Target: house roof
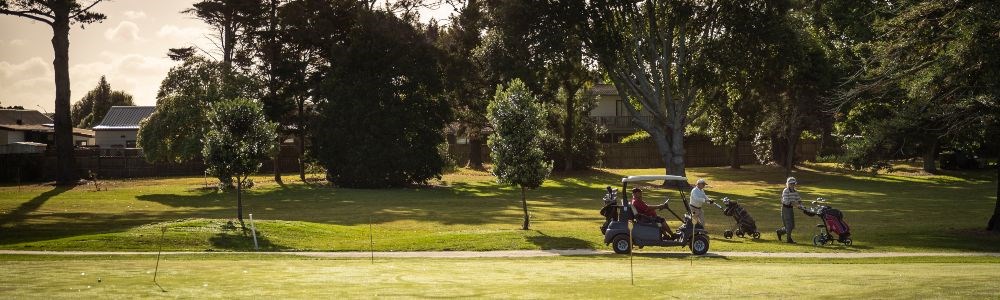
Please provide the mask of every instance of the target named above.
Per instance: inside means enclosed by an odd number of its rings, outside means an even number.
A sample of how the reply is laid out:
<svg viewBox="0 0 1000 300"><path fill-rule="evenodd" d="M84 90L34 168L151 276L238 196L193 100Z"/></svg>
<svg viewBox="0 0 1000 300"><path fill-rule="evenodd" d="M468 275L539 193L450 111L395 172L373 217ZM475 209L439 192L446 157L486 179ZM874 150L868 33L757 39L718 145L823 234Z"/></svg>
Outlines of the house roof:
<svg viewBox="0 0 1000 300"><path fill-rule="evenodd" d="M139 123L143 120L151 115L155 110L155 106L113 106L98 125L93 128L95 130L120 130L124 129L129 130L134 130L139 128Z"/></svg>
<svg viewBox="0 0 1000 300"><path fill-rule="evenodd" d="M35 110L0 109L0 124L8 124L31 125L49 124L53 123L53 120L41 113Z"/></svg>
<svg viewBox="0 0 1000 300"><path fill-rule="evenodd" d="M608 84L596 84L591 90L592 93L598 95L618 95L618 92L614 85Z"/></svg>
<svg viewBox="0 0 1000 300"><path fill-rule="evenodd" d="M37 132L42 133L54 133L54 128L49 124L41 125L43 124L27 125L5 124L0 124L0 129L15 131ZM73 135L87 137L94 137L95 135L94 131L92 130L77 128L73 128Z"/></svg>

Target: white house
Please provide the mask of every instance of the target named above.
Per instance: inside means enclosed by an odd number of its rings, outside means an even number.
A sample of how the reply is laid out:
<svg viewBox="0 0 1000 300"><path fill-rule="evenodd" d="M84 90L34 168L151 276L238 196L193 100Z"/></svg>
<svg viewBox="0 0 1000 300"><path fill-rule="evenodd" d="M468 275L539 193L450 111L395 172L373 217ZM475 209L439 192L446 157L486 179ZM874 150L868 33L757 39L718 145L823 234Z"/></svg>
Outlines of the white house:
<svg viewBox="0 0 1000 300"><path fill-rule="evenodd" d="M54 141L54 128L52 119L37 111L33 110L0 109L0 145L27 142L31 143L52 144ZM81 146L92 145L94 142L94 132L90 130L77 128L73 128L73 133L74 144Z"/></svg>
<svg viewBox="0 0 1000 300"><path fill-rule="evenodd" d="M113 106L98 125L93 128L95 134L96 146L103 148L136 148L136 137L140 122L150 116L155 110L155 106Z"/></svg>
<svg viewBox="0 0 1000 300"><path fill-rule="evenodd" d="M595 119L598 123L604 125L607 130L606 136L602 138L602 142L616 142L626 136L632 134L641 129L633 123L626 106L626 102L619 97L618 92L614 85L608 84L597 84L591 90L591 94L595 95L598 99L598 105L591 111L590 116ZM640 118L651 121L651 115L647 112L640 111Z"/></svg>

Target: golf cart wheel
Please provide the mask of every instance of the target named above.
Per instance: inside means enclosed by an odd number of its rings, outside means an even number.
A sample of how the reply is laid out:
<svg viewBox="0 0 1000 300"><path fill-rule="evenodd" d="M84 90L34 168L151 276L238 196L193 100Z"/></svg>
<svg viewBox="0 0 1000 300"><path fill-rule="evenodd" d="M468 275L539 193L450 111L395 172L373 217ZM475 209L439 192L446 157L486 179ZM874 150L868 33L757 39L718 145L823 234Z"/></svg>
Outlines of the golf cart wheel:
<svg viewBox="0 0 1000 300"><path fill-rule="evenodd" d="M752 238L755 239L760 239L760 235L761 236L759 232L756 232L752 233Z"/></svg>
<svg viewBox="0 0 1000 300"><path fill-rule="evenodd" d="M619 234L613 238L612 242L612 246L615 253L620 254L627 254L631 252L632 248L631 242L629 239L628 235L624 234Z"/></svg>
<svg viewBox="0 0 1000 300"><path fill-rule="evenodd" d="M736 233L737 236L742 238L745 237L746 234L743 231L737 230Z"/></svg>
<svg viewBox="0 0 1000 300"><path fill-rule="evenodd" d="M841 242L843 243L843 244L848 246L852 245L853 241L849 238L848 238Z"/></svg>
<svg viewBox="0 0 1000 300"><path fill-rule="evenodd" d="M727 230L723 232L725 233L723 234L726 239L731 239L733 236L733 232L731 230Z"/></svg>
<svg viewBox="0 0 1000 300"><path fill-rule="evenodd" d="M824 245L826 241L825 240L823 236L817 235L813 237L813 243L815 246L819 246Z"/></svg>
<svg viewBox="0 0 1000 300"><path fill-rule="evenodd" d="M692 243L692 248L691 250L693 254L698 255L702 255L706 254L709 248L709 240L707 236L703 235L696 235Z"/></svg>

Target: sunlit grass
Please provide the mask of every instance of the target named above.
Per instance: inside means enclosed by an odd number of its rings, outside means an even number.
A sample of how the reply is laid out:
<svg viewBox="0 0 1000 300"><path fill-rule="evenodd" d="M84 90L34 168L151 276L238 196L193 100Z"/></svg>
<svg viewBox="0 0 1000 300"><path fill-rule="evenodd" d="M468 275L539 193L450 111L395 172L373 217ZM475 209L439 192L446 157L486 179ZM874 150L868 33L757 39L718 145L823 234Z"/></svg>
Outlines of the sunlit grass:
<svg viewBox="0 0 1000 300"><path fill-rule="evenodd" d="M519 231L522 216L519 189L498 185L488 172L462 169L426 186L383 190L338 189L321 183L301 183L293 176L287 176L284 185L275 184L268 175L255 177L256 185L244 198L246 212L253 213L261 247L266 250L346 251L355 250L480 250L582 248L607 249L598 228L604 219L598 214L605 185L619 188L621 176L664 173L662 169L623 169L557 174L539 189L527 192L533 230ZM721 233L734 223L712 206L705 212L712 238L711 251L793 251L802 252L857 251L1000 251L1000 236L983 231L995 201L995 171L923 173L910 165L900 165L900 173L874 175L840 170L829 164L808 164L795 171L804 198L826 197L834 207L843 210L854 232L854 247L809 245L818 219L798 214L797 246L775 242L773 230L779 226L779 195L784 183L784 170L775 167L748 166L738 171L727 168L690 168L688 178L709 180L709 197L739 199L755 218L764 240L723 239ZM189 177L101 182L108 190L94 191L93 185L66 189L44 185L0 186L0 249L51 250L119 250L156 251L161 245L165 250L222 251L254 249L252 239L227 223L235 221L235 194L214 191L211 181L201 177ZM659 188L656 183L640 185L647 190L647 203L660 203L664 197L679 199L677 190ZM647 248L638 251L685 251L680 248Z"/></svg>
<svg viewBox="0 0 1000 300"><path fill-rule="evenodd" d="M198 255L166 256L159 262L156 286L153 281L156 255L140 257L76 257L72 259L33 257L26 259L0 257L0 289L6 298L36 298L40 295L52 298L146 298L154 297L205 298L440 298L538 298L603 299L626 297L657 298L880 298L951 298L974 299L997 297L1000 285L994 276L1000 272L1000 264L991 258L968 259L958 264L926 257L922 262L897 261L888 265L878 260L826 261L783 259L731 259L717 258L635 257L632 269L626 257L579 257L504 259L314 259L247 255L233 256Z"/></svg>

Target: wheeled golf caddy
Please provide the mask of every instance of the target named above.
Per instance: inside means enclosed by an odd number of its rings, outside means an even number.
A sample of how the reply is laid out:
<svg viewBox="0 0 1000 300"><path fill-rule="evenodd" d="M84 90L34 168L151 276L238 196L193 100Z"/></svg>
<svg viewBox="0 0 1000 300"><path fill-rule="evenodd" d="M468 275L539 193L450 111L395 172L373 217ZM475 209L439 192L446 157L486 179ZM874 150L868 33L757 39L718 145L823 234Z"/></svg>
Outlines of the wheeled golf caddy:
<svg viewBox="0 0 1000 300"><path fill-rule="evenodd" d="M659 181L657 180L687 182L686 177L667 175L642 175L640 176L631 176L622 179L621 197L609 186L604 198L605 206L600 212L606 219L601 229L605 236L604 242L611 245L615 252L621 254L631 253L633 245L640 248L647 246L689 246L693 254L700 255L705 254L709 248L709 236L700 223L693 227L690 210L682 188L679 188L684 206L687 212L682 219L668 206L669 198L663 204L663 209L665 209L683 223L674 234L675 239L667 239L661 235L659 225L654 218L638 214L629 201L628 186L629 182ZM629 221L634 221L635 225L631 231L630 237Z"/></svg>
<svg viewBox="0 0 1000 300"><path fill-rule="evenodd" d="M849 225L843 219L843 213L839 210L833 208L825 204L826 199L820 198L815 201L811 201L812 207L808 208L804 207L799 207L806 215L819 217L823 223L815 225L819 229L819 233L813 237L813 245L820 246L830 243L839 242L846 246L853 245L853 240L850 238L851 234ZM835 233L839 236L836 238L830 233Z"/></svg>

